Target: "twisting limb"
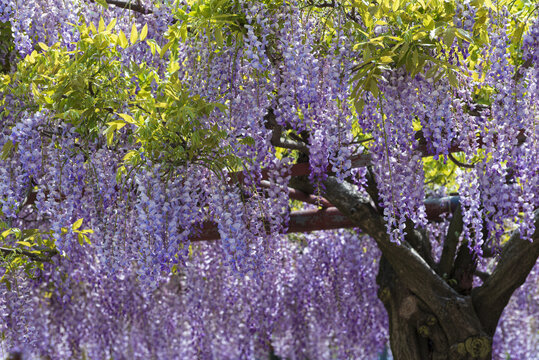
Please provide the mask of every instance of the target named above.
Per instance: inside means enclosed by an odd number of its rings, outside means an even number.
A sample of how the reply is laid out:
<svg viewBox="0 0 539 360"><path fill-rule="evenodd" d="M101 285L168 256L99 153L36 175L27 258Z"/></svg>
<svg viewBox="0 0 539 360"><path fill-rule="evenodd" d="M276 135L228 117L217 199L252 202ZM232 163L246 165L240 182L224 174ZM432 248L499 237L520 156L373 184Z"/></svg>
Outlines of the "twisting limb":
<svg viewBox="0 0 539 360"><path fill-rule="evenodd" d="M442 326L447 339L448 344L454 344L461 343L467 339L483 335L481 331L481 325L473 310L470 298L461 296L444 281L408 242L404 241L399 245L390 241L382 217L372 206L356 189L354 185L339 180L330 176L324 182L325 190L323 195L343 213L347 216L365 233L372 237L376 242L378 247L393 269L400 282L415 296L428 306L432 313ZM456 328L460 330L456 332L451 330Z"/></svg>
<svg viewBox="0 0 539 360"><path fill-rule="evenodd" d="M472 291L472 300L477 313L486 330L493 336L501 314L513 293L519 286L523 284L526 278L536 263L539 256L539 210L536 210L534 216L536 229L531 241L521 239L519 231L515 231L501 251L500 261L489 278L485 281L483 285L477 288Z"/></svg>
<svg viewBox="0 0 539 360"><path fill-rule="evenodd" d="M363 198L353 185L346 182L341 182L331 175L324 183L326 189L324 196L342 212L355 222L362 230L373 238L384 255L391 264L403 282L427 303L441 306L439 296L451 297L457 294L437 275L423 258L408 243L404 242L400 245L391 242L381 215L373 208L368 199Z"/></svg>
<svg viewBox="0 0 539 360"><path fill-rule="evenodd" d="M450 272L452 267L458 244L460 234L462 231L463 225L462 214L462 210L460 204L455 211L449 225L449 227L444 241L442 253L439 263L438 268L438 273L442 276Z"/></svg>
<svg viewBox="0 0 539 360"><path fill-rule="evenodd" d="M405 239L419 254L427 263L430 267L434 268L434 260L432 256L432 246L429 240L430 240L424 228L416 228L412 220L408 219L407 218L405 226Z"/></svg>
<svg viewBox="0 0 539 360"><path fill-rule="evenodd" d="M379 194L373 170L372 165L371 165L367 167L367 171L366 175L367 185L366 190L373 202L375 207L379 212L379 213L383 213L383 209L380 208L380 201Z"/></svg>
<svg viewBox="0 0 539 360"><path fill-rule="evenodd" d="M274 146L288 149L293 150L297 150L303 153L308 154L309 150L307 146L301 142L287 139L283 135L283 127L277 123L273 109L270 109L263 119L266 121L266 128L271 129L272 133L271 144Z"/></svg>
<svg viewBox="0 0 539 360"><path fill-rule="evenodd" d="M117 0L106 0L107 4L108 4L121 8L134 11L140 13L144 15L148 15L154 12L150 9L146 8L140 4L139 0L135 1L129 0L125 1Z"/></svg>
<svg viewBox="0 0 539 360"><path fill-rule="evenodd" d="M456 280L454 287L460 294L468 295L471 293L473 286L473 276L477 267L477 256L474 252L470 250L468 241L463 241L459 248L448 278Z"/></svg>
<svg viewBox="0 0 539 360"><path fill-rule="evenodd" d="M317 3L313 1L308 2L308 6L310 6L322 9L323 8L330 8L334 9L338 7L342 7L343 6L334 0L330 2L321 2ZM360 22L355 12L355 7L352 7L351 11L349 12L345 12L346 17L354 22L358 23Z"/></svg>
<svg viewBox="0 0 539 360"><path fill-rule="evenodd" d="M461 162L454 157L452 153L448 153L448 158L454 163L458 166L460 167L467 168L474 168L474 164L466 164Z"/></svg>

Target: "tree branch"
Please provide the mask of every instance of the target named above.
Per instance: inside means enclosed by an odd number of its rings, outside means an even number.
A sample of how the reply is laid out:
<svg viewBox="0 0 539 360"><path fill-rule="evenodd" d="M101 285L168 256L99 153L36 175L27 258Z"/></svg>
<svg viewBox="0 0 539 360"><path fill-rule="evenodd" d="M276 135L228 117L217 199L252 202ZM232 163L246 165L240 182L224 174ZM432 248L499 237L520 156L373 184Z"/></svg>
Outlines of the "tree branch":
<svg viewBox="0 0 539 360"><path fill-rule="evenodd" d="M434 268L434 260L432 257L432 246L430 240L424 228L415 228L414 222L407 218L405 226L405 233L406 231L405 239L419 254L427 263L431 268Z"/></svg>
<svg viewBox="0 0 539 360"><path fill-rule="evenodd" d="M404 242L400 245L390 242L382 217L370 204L369 200L362 197L352 184L340 182L333 176L324 181L325 189L324 197L337 207L340 211L356 223L358 227L373 238L382 252L406 286L426 303L431 305L439 311L444 307L440 300L440 296L448 298L456 295L455 291L437 275L424 259L408 243Z"/></svg>
<svg viewBox="0 0 539 360"><path fill-rule="evenodd" d="M510 298L515 290L524 283L529 273L535 265L539 255L539 210L535 210L535 225L536 229L531 242L526 240L521 239L520 234L517 230L502 249L501 254L501 259L489 278L485 281L483 285L477 288L472 291L472 300L477 313L486 330L493 335L501 315Z"/></svg>
<svg viewBox="0 0 539 360"><path fill-rule="evenodd" d="M138 0L136 1L129 0L125 1L117 0L106 0L107 4L109 4L120 8L129 10L137 12L146 15L153 13L153 11L142 6Z"/></svg>
<svg viewBox="0 0 539 360"><path fill-rule="evenodd" d="M463 224L462 215L462 211L460 203L453 215L444 241L442 253L438 267L438 273L442 276L450 272L452 267L458 244L460 233L462 232Z"/></svg>
<svg viewBox="0 0 539 360"><path fill-rule="evenodd" d="M474 275L480 278L483 282L485 281L489 278L490 274L490 273L482 271L476 269L474 273Z"/></svg>
<svg viewBox="0 0 539 360"><path fill-rule="evenodd" d="M381 215L359 193L352 184L338 181L335 177L329 177L324 183L325 188L324 196L361 229L375 240L384 257L390 264L399 280L418 298L429 307L443 328L449 344L454 344L472 336L477 336L481 325L472 308L471 297L462 296L449 286L406 241L399 245L390 241ZM390 289L380 289L388 295L392 296ZM454 332L455 328L463 329L458 332Z"/></svg>
<svg viewBox="0 0 539 360"><path fill-rule="evenodd" d="M274 146L293 150L297 150L306 154L309 154L309 150L306 144L296 141L287 139L282 135L283 131L283 127L277 123L273 109L270 109L266 115L263 117L266 122L266 128L271 129L272 133L271 144Z"/></svg>
<svg viewBox="0 0 539 360"><path fill-rule="evenodd" d="M41 254L35 253L31 251L28 251L16 248L12 248L0 247L0 253L5 256L19 254L27 256L30 260L41 262L50 261L51 257L59 253L55 250L49 249L36 249L41 252Z"/></svg>
<svg viewBox="0 0 539 360"><path fill-rule="evenodd" d="M474 165L476 164L466 164L461 162L455 158L452 154L453 153L448 153L448 158L455 164L460 167L467 168L474 168Z"/></svg>
<svg viewBox="0 0 539 360"><path fill-rule="evenodd" d="M468 295L471 293L473 286L473 276L477 267L477 255L470 249L468 241L463 241L459 248L450 273L448 278L456 280L456 282L453 287L460 293L464 295Z"/></svg>

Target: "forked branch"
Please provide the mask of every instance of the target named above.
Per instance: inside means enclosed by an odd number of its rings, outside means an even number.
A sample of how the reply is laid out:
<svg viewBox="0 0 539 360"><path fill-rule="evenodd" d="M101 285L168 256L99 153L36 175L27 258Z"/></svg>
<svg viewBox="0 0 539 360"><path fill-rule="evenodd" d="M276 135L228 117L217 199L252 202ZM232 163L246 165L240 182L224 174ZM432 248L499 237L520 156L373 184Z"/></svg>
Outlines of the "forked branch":
<svg viewBox="0 0 539 360"><path fill-rule="evenodd" d="M445 306L441 302L441 298L449 298L458 294L439 276L434 271L415 249L406 242L398 245L390 241L381 215L373 208L368 199L364 199L351 183L341 182L334 177L329 177L324 183L325 187L324 197L337 207L340 211L354 221L362 230L373 238L382 252L406 286L426 303L437 309L441 309Z"/></svg>
<svg viewBox="0 0 539 360"><path fill-rule="evenodd" d="M486 330L493 335L500 317L511 296L516 289L523 284L531 270L535 265L539 256L539 210L536 210L534 220L536 229L531 241L521 239L520 234L517 230L502 249L500 261L492 273L481 287L477 288L472 291L472 300L477 313Z"/></svg>

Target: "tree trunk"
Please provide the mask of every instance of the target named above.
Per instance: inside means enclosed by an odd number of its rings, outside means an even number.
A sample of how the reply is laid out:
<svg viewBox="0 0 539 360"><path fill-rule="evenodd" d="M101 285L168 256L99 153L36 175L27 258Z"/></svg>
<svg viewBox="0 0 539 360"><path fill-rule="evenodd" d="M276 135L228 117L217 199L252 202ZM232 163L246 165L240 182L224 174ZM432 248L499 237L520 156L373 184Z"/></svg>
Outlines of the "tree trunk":
<svg viewBox="0 0 539 360"><path fill-rule="evenodd" d="M461 359L492 359L492 340L500 317L514 291L523 284L539 257L539 208L534 213L535 231L530 241L521 239L519 231L515 231L501 249L498 262L491 274L485 274L482 285L472 289L476 260L470 253L465 241L457 252L462 223L461 215L458 210L452 218L443 248L440 264L435 263L431 255L430 240L424 230L415 228L411 223L407 224L405 240L398 244L390 241L379 203L377 186L373 176L369 174L367 191L370 198L358 191L356 185L329 176L324 182L325 190L324 197L374 240L382 253L378 278L379 296L388 312L391 349L396 360ZM314 189L306 177L294 177L290 183L292 187L308 193L313 193ZM445 280L448 275L456 284L451 285Z"/></svg>
<svg viewBox="0 0 539 360"><path fill-rule="evenodd" d="M492 358L492 339L483 328L475 311L470 296L458 296L448 299L443 295L444 299L440 301L446 304L442 312L448 316L439 317L433 314L440 313L440 309L431 309L431 305L424 302L401 282L388 261L382 256L377 279L379 287L378 296L383 303L388 314L389 322L390 343L394 359L399 360L460 360L477 359L486 360Z"/></svg>

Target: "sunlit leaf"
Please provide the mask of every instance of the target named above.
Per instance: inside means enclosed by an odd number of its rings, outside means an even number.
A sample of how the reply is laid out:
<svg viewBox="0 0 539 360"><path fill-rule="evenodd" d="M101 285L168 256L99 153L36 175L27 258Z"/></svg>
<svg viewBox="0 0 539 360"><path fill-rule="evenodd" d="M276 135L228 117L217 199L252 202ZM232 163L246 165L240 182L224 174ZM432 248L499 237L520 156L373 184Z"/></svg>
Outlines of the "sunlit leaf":
<svg viewBox="0 0 539 360"><path fill-rule="evenodd" d="M130 40L131 44L135 44L137 41L138 37L138 33L137 28L135 23L134 22L131 29Z"/></svg>
<svg viewBox="0 0 539 360"><path fill-rule="evenodd" d="M140 41L143 41L146 37L148 33L148 28L147 24L145 24L142 29L140 35Z"/></svg>
<svg viewBox="0 0 539 360"><path fill-rule="evenodd" d="M78 230L82 224L83 220L83 218L81 218L79 219L72 224L72 230Z"/></svg>

